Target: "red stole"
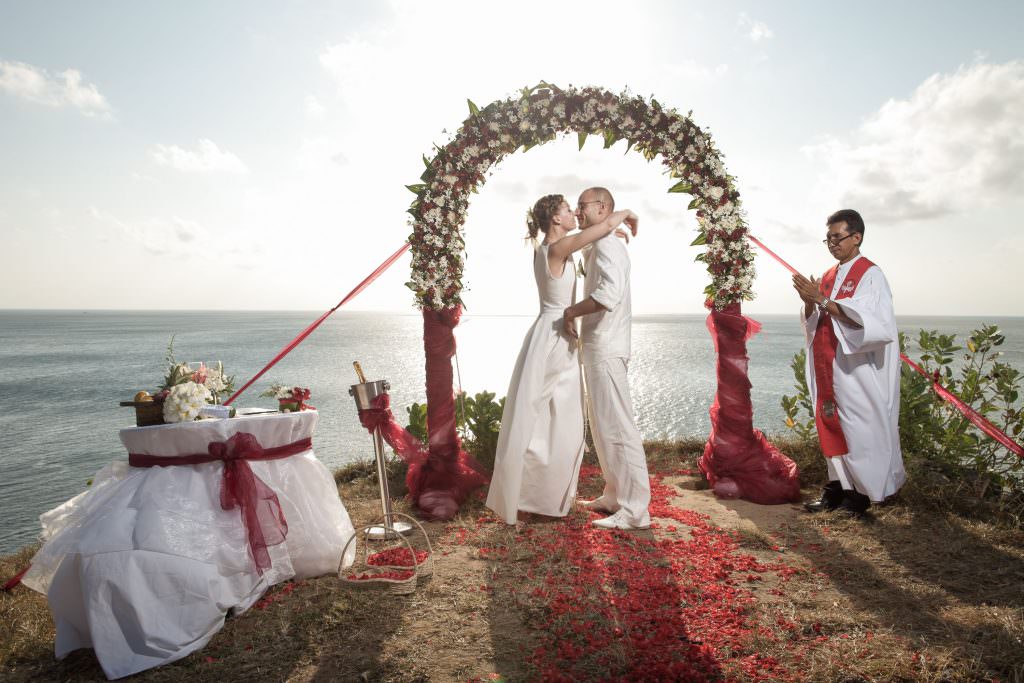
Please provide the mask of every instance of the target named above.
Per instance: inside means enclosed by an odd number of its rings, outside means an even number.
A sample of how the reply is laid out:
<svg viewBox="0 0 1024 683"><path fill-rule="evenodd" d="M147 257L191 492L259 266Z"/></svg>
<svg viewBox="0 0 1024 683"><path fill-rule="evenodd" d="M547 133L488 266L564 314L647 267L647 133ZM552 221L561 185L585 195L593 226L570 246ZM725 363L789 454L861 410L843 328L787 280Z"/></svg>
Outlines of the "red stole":
<svg viewBox="0 0 1024 683"><path fill-rule="evenodd" d="M849 451L840 423L838 407L835 401L833 367L838 341L832 323L832 317L828 312L821 311L812 344L816 392L815 421L823 454L828 457L844 455ZM860 256L848 273L834 300L852 297L864 273L874 264L866 258ZM837 263L824 274L820 283L820 291L824 297L831 297L839 265Z"/></svg>

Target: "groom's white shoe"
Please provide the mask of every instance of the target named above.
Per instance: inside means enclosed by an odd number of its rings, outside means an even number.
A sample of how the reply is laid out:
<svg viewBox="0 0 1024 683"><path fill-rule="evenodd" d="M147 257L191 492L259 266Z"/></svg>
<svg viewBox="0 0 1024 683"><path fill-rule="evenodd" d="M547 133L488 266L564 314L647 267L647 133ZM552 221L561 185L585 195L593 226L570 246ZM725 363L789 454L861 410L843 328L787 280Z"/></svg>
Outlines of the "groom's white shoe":
<svg viewBox="0 0 1024 683"><path fill-rule="evenodd" d="M604 529L635 530L645 530L650 528L650 523L637 525L629 522L624 512L620 510L608 517L592 521L593 526Z"/></svg>
<svg viewBox="0 0 1024 683"><path fill-rule="evenodd" d="M610 515L614 514L619 510L618 506L614 506L607 503L601 496L597 498L589 501L583 501L579 502L579 506L587 510Z"/></svg>

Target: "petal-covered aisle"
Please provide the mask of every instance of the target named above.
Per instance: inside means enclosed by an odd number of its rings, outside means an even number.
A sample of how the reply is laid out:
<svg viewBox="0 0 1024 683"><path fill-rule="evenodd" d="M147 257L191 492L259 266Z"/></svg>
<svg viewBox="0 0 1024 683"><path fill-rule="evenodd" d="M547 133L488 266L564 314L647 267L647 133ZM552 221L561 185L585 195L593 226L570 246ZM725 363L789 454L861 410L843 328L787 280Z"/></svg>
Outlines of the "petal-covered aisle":
<svg viewBox="0 0 1024 683"><path fill-rule="evenodd" d="M724 678L782 681L800 679L771 656L759 653L768 639L779 639L780 629L761 626L757 599L749 587L755 583L779 584L800 570L781 562L767 563L740 549L736 534L710 524L707 515L679 507L673 502L678 489L665 482L665 474L652 475L652 530L640 532L612 532L596 529L589 523L599 515L578 510L563 521L528 523L508 545L479 548L480 555L496 560L492 583L484 587L495 601L510 600L528 616L538 642L524 655L543 680L712 680ZM600 487L597 468L583 468L580 487L585 490ZM780 618L775 619L783 634L793 635L799 627ZM691 475L689 469L676 474Z"/></svg>

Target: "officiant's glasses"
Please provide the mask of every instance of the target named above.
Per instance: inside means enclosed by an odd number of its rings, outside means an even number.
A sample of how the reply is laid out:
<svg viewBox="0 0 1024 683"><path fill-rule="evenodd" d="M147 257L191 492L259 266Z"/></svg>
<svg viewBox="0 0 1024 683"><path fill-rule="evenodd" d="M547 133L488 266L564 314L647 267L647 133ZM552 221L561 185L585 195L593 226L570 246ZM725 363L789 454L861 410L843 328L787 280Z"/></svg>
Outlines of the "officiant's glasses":
<svg viewBox="0 0 1024 683"><path fill-rule="evenodd" d="M844 240L851 237L857 233L851 233L841 237L827 236L826 239L822 240L822 244L834 246L840 244Z"/></svg>

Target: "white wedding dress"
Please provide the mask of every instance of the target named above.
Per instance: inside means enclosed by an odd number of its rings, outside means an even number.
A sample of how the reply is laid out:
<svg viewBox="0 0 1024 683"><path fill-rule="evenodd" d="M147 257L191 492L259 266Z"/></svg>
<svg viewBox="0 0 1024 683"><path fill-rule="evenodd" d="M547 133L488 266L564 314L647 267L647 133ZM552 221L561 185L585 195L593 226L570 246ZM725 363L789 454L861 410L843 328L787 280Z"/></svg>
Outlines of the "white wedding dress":
<svg viewBox="0 0 1024 683"><path fill-rule="evenodd" d="M583 393L575 341L562 332L563 311L574 302L576 277L572 259L567 260L561 277L553 278L548 267L548 245L540 244L534 252L534 269L540 303L540 313L525 338L507 392L496 453L495 465L486 505L510 524L516 523L518 510L552 516L565 516L573 504L584 446Z"/></svg>

